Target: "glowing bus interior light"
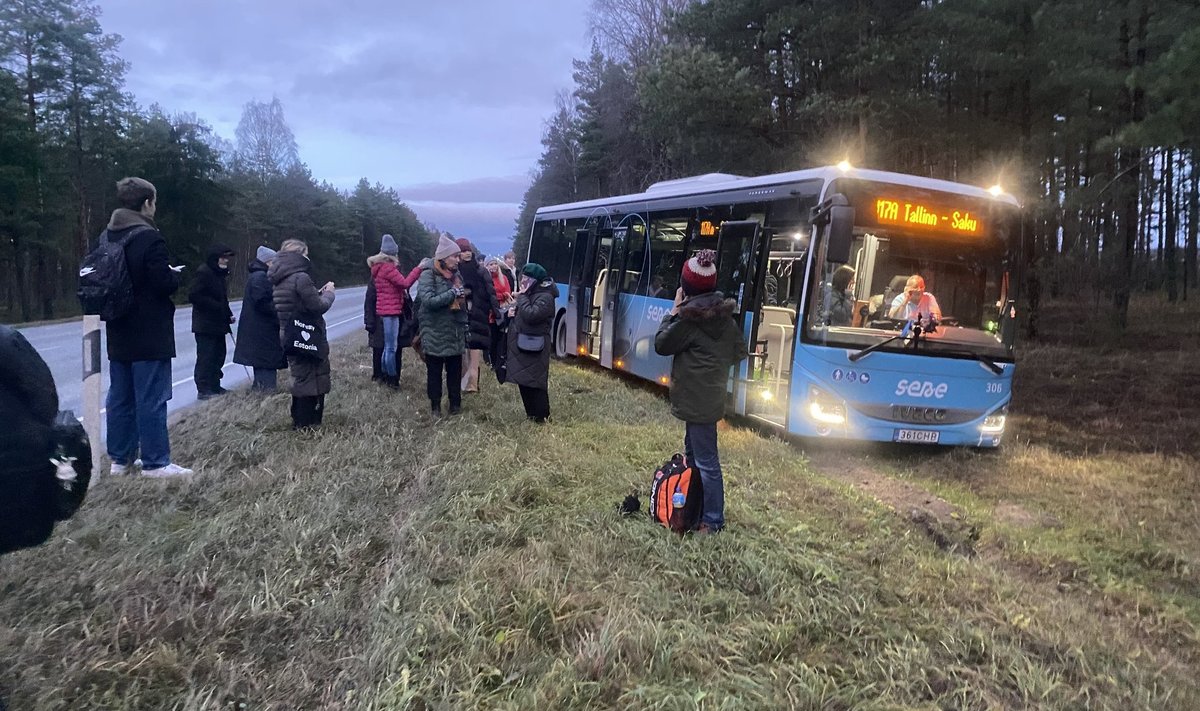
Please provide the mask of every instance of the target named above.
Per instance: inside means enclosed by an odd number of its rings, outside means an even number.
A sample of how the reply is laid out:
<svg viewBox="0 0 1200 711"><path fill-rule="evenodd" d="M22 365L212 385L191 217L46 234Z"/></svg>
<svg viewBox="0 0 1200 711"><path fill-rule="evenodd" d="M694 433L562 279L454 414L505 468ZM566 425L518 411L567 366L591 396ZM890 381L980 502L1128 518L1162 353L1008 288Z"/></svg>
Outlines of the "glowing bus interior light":
<svg viewBox="0 0 1200 711"><path fill-rule="evenodd" d="M836 167L842 172L846 172L850 171L853 167L850 162L846 158L838 163Z"/></svg>
<svg viewBox="0 0 1200 711"><path fill-rule="evenodd" d="M880 225L897 225L907 227L955 234L980 235L985 231L983 221L969 210L882 197L875 200L874 218Z"/></svg>
<svg viewBox="0 0 1200 711"><path fill-rule="evenodd" d="M718 227L719 226L708 220L700 221L699 230L701 236L716 236Z"/></svg>
<svg viewBox="0 0 1200 711"><path fill-rule="evenodd" d="M763 389L760 394L761 399L765 401L772 401L774 396L771 390Z"/></svg>
<svg viewBox="0 0 1200 711"><path fill-rule="evenodd" d="M991 195L998 197L1004 194L1005 192L1002 186L997 184L989 188L988 191Z"/></svg>

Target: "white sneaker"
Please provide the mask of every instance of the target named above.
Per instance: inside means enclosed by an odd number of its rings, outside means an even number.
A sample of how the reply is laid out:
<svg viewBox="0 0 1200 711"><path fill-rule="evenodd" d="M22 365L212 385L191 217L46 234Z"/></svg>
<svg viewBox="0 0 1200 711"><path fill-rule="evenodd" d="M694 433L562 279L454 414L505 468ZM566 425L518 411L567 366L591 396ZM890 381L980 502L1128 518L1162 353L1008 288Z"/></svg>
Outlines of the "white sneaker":
<svg viewBox="0 0 1200 711"><path fill-rule="evenodd" d="M146 477L155 478L184 477L193 475L193 470L185 468L173 463L170 463L163 467L155 469L144 469L141 474Z"/></svg>
<svg viewBox="0 0 1200 711"><path fill-rule="evenodd" d="M142 467L142 459L137 459L130 465L125 465L116 463L112 463L110 469L110 475L119 476L136 473L134 472Z"/></svg>

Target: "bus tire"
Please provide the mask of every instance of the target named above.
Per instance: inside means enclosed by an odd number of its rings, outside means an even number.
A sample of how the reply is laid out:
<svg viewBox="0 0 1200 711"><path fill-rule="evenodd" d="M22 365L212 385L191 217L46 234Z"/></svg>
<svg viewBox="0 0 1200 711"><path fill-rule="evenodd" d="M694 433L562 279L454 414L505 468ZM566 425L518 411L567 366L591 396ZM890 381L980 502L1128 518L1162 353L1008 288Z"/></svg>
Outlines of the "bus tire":
<svg viewBox="0 0 1200 711"><path fill-rule="evenodd" d="M555 357L561 360L567 358L566 337L566 328L565 319L560 316L556 321L554 341L554 349Z"/></svg>

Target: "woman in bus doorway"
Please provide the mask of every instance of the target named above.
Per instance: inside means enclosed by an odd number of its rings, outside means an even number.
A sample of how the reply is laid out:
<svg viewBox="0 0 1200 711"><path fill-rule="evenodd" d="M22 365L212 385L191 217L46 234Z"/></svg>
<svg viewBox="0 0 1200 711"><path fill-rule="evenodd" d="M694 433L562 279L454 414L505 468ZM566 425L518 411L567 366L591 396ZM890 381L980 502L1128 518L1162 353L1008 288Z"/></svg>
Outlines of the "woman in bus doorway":
<svg viewBox="0 0 1200 711"><path fill-rule="evenodd" d="M550 406L548 394L548 380L550 353L550 336L559 292L554 281L548 278L547 270L535 263L528 263L522 268L521 287L515 299L515 316L508 330L507 381L518 385L528 419L540 424L544 423L550 418Z"/></svg>
<svg viewBox="0 0 1200 711"><path fill-rule="evenodd" d="M688 463L697 467L703 482L704 506L698 534L718 533L725 526L724 511L723 478L717 443L717 424L725 415L726 390L730 367L747 357L746 343L733 317L735 304L716 290L716 254L711 250L701 250L684 264L681 276L682 285L676 294L674 306L656 334L655 349L658 354L673 357L669 390L672 414L685 422L685 452Z"/></svg>
<svg viewBox="0 0 1200 711"><path fill-rule="evenodd" d="M430 399L432 416L441 416L442 376L444 371L449 403L449 414L456 415L461 411L461 378L467 316L464 287L458 272L460 247L444 234L440 239L433 260L422 263L423 270L418 280L419 334L427 368L427 393Z"/></svg>

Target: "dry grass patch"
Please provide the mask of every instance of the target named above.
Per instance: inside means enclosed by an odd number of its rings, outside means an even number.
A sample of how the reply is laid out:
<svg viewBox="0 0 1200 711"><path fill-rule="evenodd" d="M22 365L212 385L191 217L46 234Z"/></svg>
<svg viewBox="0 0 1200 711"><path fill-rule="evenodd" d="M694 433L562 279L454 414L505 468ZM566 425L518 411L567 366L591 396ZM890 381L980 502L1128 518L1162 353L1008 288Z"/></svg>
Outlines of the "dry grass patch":
<svg viewBox="0 0 1200 711"><path fill-rule="evenodd" d="M1067 594L977 559L948 554L863 492L814 474L797 447L735 426L722 431L730 529L716 538L680 540L641 517L621 519L614 506L633 489L644 495L651 470L676 448L683 433L657 392L589 369L555 365L551 386L555 423L542 427L524 421L516 391L488 380L460 417L435 421L426 414L422 372L409 363L400 395L366 383L363 348L340 351L324 431L300 435L287 429L287 399L236 395L196 408L173 427L178 458L204 472L188 484L108 479L47 546L0 560L0 684L15 709L287 709L598 708L667 709L803 708L846 709L1197 708L1200 695L1193 672L1176 661L1193 646L1164 651L1142 615L1096 607L1111 598ZM970 516L988 508L987 498L950 483Z"/></svg>

